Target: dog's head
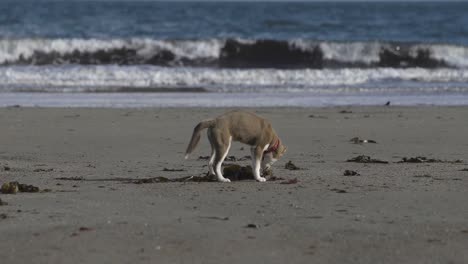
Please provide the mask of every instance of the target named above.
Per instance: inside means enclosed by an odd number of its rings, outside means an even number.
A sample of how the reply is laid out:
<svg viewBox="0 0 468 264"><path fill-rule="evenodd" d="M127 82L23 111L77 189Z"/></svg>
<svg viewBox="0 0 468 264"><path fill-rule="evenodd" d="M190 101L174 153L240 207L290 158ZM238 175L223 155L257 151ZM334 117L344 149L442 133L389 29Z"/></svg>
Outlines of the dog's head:
<svg viewBox="0 0 468 264"><path fill-rule="evenodd" d="M264 153L262 163L262 168L264 169L268 169L279 159L283 156L287 149L287 147L280 143L276 150L270 152Z"/></svg>

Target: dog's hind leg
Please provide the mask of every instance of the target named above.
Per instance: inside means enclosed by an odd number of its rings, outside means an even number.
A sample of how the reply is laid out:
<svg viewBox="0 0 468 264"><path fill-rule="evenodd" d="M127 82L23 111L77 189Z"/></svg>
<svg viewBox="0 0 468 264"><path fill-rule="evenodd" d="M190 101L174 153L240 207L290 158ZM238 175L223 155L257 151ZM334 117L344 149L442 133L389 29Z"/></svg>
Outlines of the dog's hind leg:
<svg viewBox="0 0 468 264"><path fill-rule="evenodd" d="M214 168L214 162L216 153L214 148L213 147L212 151L208 166L209 170L210 176L212 176L216 175Z"/></svg>
<svg viewBox="0 0 468 264"><path fill-rule="evenodd" d="M261 163L262 158L264 149L261 148L257 146L255 146L251 148L252 164L252 170L255 180L259 181L260 182L265 182L267 178L261 177L260 173Z"/></svg>
<svg viewBox="0 0 468 264"><path fill-rule="evenodd" d="M214 163L216 152L216 147L213 141L213 138L211 129L209 128L207 132L208 137L211 147L211 154L208 165L210 176L215 176L216 174L214 168Z"/></svg>
<svg viewBox="0 0 468 264"><path fill-rule="evenodd" d="M216 170L216 174L218 181L223 182L230 182L230 180L224 177L222 174L221 166L229 151L231 144L232 138L233 137L229 136L228 140L227 144L219 144L219 142L214 142L216 146L216 148L214 162Z"/></svg>

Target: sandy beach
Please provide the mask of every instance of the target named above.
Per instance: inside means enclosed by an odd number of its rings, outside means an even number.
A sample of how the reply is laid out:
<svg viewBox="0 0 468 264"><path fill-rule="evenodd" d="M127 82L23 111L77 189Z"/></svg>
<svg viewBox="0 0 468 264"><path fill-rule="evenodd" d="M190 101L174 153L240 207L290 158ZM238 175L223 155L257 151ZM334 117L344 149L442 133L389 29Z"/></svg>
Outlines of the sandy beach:
<svg viewBox="0 0 468 264"><path fill-rule="evenodd" d="M0 199L6 204L0 206L0 263L7 263L343 263L466 263L468 256L468 151L468 107L382 107L294 108L263 108L250 110L269 119L288 148L287 154L274 165L273 175L283 179L264 183L247 180L229 183L205 182L175 182L136 184L129 180L156 177L174 178L205 175L207 162L198 158L209 154L209 144L205 136L189 160L182 159L193 128L200 120L218 115L228 110L217 108L111 109L39 108L0 108L0 183L15 181L40 187L40 193L0 194ZM249 154L248 148L236 142L229 153L239 159ZM361 154L389 163L359 163L346 161ZM349 140L355 137L378 142L355 144ZM290 160L301 170L287 170L284 165ZM344 176L346 170L354 171L360 175ZM247 166L251 161L243 160L234 163Z"/></svg>

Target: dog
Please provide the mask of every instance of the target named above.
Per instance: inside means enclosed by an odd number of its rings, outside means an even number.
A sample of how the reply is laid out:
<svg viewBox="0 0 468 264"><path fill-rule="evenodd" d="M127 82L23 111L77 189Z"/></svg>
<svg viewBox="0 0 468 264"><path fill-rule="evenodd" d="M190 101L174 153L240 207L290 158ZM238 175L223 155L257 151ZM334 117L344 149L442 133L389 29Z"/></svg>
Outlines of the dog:
<svg viewBox="0 0 468 264"><path fill-rule="evenodd" d="M287 147L283 145L269 121L260 117L253 113L244 111L232 111L224 114L213 119L208 119L201 122L195 126L191 139L186 151L185 158L186 160L196 147L200 139L201 130L208 129L207 133L209 141L211 145L211 155L208 166L210 174L216 176L218 181L223 182L230 182L230 180L224 177L221 170L221 166L229 151L232 141L237 141L251 146L252 169L255 180L265 183L266 179L260 175L260 169L264 170L269 168L286 152Z"/></svg>

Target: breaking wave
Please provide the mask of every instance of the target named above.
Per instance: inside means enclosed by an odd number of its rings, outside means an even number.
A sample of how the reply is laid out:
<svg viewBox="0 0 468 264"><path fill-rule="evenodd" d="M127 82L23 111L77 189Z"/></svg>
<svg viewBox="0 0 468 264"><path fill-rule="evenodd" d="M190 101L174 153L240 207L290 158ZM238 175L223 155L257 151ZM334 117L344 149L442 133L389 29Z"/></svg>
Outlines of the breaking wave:
<svg viewBox="0 0 468 264"><path fill-rule="evenodd" d="M375 68L410 68L415 67L431 69L436 68L468 68L468 47L455 45L384 42L332 42L305 40L253 40L231 39L183 40L168 40L140 39L114 39L110 40L90 39L0 39L0 65L153 65L171 67L255 68L304 69Z"/></svg>

